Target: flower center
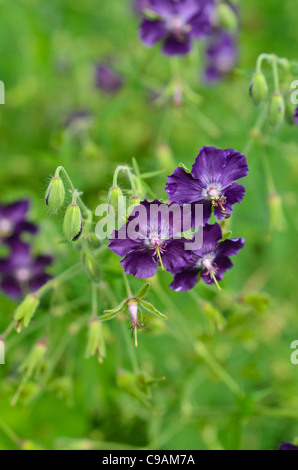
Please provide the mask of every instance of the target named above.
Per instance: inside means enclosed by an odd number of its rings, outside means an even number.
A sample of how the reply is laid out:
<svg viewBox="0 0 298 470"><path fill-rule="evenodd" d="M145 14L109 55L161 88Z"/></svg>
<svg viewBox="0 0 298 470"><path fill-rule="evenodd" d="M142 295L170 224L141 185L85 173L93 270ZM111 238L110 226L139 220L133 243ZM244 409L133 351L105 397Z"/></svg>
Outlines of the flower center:
<svg viewBox="0 0 298 470"><path fill-rule="evenodd" d="M27 268L20 268L16 271L15 275L17 279L20 283L24 283L28 281L29 281L31 274L30 275L30 270Z"/></svg>
<svg viewBox="0 0 298 470"><path fill-rule="evenodd" d="M229 216L226 211L224 207L224 206L226 202L226 198L221 191L221 186L217 184L211 184L207 187L206 194L212 202L212 206L215 207L220 207L221 211L221 214L226 218L230 217Z"/></svg>
<svg viewBox="0 0 298 470"><path fill-rule="evenodd" d="M206 255L202 258L198 264L198 267L203 268L202 276L203 275L205 276L210 275L211 271L216 275L218 269L217 265L213 262L214 260L214 254L211 253L211 254Z"/></svg>
<svg viewBox="0 0 298 470"><path fill-rule="evenodd" d="M0 237L7 237L11 235L13 230L13 225L10 219L6 218L1 218L0 221Z"/></svg>
<svg viewBox="0 0 298 470"><path fill-rule="evenodd" d="M184 23L182 18L177 15L175 15L171 17L169 21L169 28L175 35L179 35L183 33L184 31Z"/></svg>

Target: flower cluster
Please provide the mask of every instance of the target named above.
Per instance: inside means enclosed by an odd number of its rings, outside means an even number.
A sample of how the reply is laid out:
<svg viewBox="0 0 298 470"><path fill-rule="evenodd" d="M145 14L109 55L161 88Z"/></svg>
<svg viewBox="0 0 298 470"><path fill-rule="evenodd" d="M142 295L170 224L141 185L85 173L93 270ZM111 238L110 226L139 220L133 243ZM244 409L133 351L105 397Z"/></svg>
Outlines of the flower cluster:
<svg viewBox="0 0 298 470"><path fill-rule="evenodd" d="M231 17L237 19L237 27L231 30L223 27L217 22L208 38L205 53L205 67L204 76L205 80L208 84L212 84L222 79L234 69L238 56L238 31L239 27L238 12L236 5L232 5L227 1L222 5L232 9L235 15Z"/></svg>
<svg viewBox="0 0 298 470"><path fill-rule="evenodd" d="M244 239L239 238L222 241L223 237L221 226L216 222L213 226L208 223L212 213L220 222L231 216L234 204L242 202L245 192L245 188L235 181L246 176L248 172L246 157L233 149L222 150L212 147L203 147L200 151L190 172L179 166L169 178L166 188L169 198L168 208L170 212L176 208L180 211L180 225L174 216L170 217L168 212L157 211L158 215L153 218L152 205L159 209L166 205L157 200L150 203L146 200L136 207L126 223L112 234L109 247L113 252L124 258L121 262L125 272L139 278L149 278L155 275L159 265L174 275L174 279L170 287L177 291L185 291L194 287L199 277L208 284L218 283L223 277L225 272L233 266L229 256L235 256L244 245ZM191 248L189 240L182 236L187 231L191 233L192 243L194 240L193 235L202 229L203 240L199 248ZM197 207L203 207L201 220L197 221L196 212ZM189 222L184 223L187 218L184 211L186 207L190 208ZM132 238L128 229L133 225L136 230Z"/></svg>
<svg viewBox="0 0 298 470"><path fill-rule="evenodd" d="M38 227L27 220L27 215L29 208L29 200L21 200L12 204L6 205L0 205L0 242L9 248L9 256L6 258L0 258L0 264L1 286L2 291L12 298L19 298L28 291L34 292L37 290L50 279L50 275L45 272L45 268L53 262L51 256L40 256L36 257L32 254L30 245L22 240L22 236L24 232L35 234L38 232Z"/></svg>

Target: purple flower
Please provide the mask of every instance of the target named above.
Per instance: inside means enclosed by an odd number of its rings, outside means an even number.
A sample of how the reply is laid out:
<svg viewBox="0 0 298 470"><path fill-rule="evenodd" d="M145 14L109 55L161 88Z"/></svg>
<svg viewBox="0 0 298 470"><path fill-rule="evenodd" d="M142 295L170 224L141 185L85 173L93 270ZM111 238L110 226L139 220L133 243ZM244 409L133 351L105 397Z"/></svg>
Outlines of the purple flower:
<svg viewBox="0 0 298 470"><path fill-rule="evenodd" d="M210 37L207 45L206 54L206 58L205 79L208 84L211 84L219 80L232 71L235 65L238 55L237 41L236 36L228 33L222 30L216 30Z"/></svg>
<svg viewBox="0 0 298 470"><path fill-rule="evenodd" d="M8 259L0 259L0 274L2 278L0 286L3 291L9 296L16 299L21 297L25 293L29 291L34 292L37 290L51 278L51 276L45 272L45 268L52 263L52 257L48 256L43 256L33 257L30 252L30 246L15 238L10 245L11 247L11 253Z"/></svg>
<svg viewBox="0 0 298 470"><path fill-rule="evenodd" d="M5 243L9 243L16 238L19 237L22 232L29 232L34 234L38 232L38 227L35 225L27 221L26 219L30 204L28 200L21 200L14 203L6 205L0 205L0 240Z"/></svg>
<svg viewBox="0 0 298 470"><path fill-rule="evenodd" d="M280 450L284 450L288 451L293 450L298 450L298 446L296 446L290 443L285 442L277 449Z"/></svg>
<svg viewBox="0 0 298 470"><path fill-rule="evenodd" d="M116 254L124 258L121 263L126 273L134 276L137 278L149 278L155 276L159 264L165 269L172 273L178 272L184 264L191 256L192 251L184 249L184 245L188 240L181 238L175 238L175 236L182 232L181 227L181 219L177 226L172 216L168 217L162 212L162 206L171 209L171 206L164 204L157 200L150 202L144 200L140 204L134 208L134 212L129 218L127 223L113 233L109 247ZM136 225L136 235L132 237L129 230ZM161 211L158 216L153 215L153 205L156 209ZM175 204L175 208L179 207Z"/></svg>
<svg viewBox="0 0 298 470"><path fill-rule="evenodd" d="M95 81L96 87L101 89L108 93L114 93L118 91L122 88L123 84L123 79L109 64L101 62L96 66L95 77Z"/></svg>
<svg viewBox="0 0 298 470"><path fill-rule="evenodd" d="M235 181L248 175L248 168L245 156L233 149L222 150L212 147L203 147L200 151L197 157L190 173L186 172L183 168L177 167L172 176L168 176L168 183L166 187L169 197L170 203L185 204L189 204L193 203L202 204L204 208L204 223L206 223L210 217L212 208L217 219L222 220L229 217L233 209L233 204L241 202L245 194L245 188Z"/></svg>
<svg viewBox="0 0 298 470"><path fill-rule="evenodd" d="M191 259L187 260L182 271L174 275L174 279L170 287L177 292L190 290L196 285L199 275L206 284L214 284L214 278L218 281L222 280L226 271L234 266L229 257L238 254L239 250L244 247L244 239L239 238L220 241L222 238L222 232L219 224L216 223L213 225L206 224L203 230L203 246L198 250L193 251Z"/></svg>
<svg viewBox="0 0 298 470"><path fill-rule="evenodd" d="M152 7L151 0L134 0L133 3L133 10L134 10L136 14L140 14L140 15L145 11L143 10L149 9Z"/></svg>
<svg viewBox="0 0 298 470"><path fill-rule="evenodd" d="M293 118L294 118L294 122L298 125L298 106L295 110Z"/></svg>
<svg viewBox="0 0 298 470"><path fill-rule="evenodd" d="M213 0L151 0L151 7L152 15L143 19L140 29L140 37L144 44L150 47L159 41L163 41L163 52L167 55L183 55L188 53L192 47L192 39L200 39L211 33L211 19L214 6Z"/></svg>

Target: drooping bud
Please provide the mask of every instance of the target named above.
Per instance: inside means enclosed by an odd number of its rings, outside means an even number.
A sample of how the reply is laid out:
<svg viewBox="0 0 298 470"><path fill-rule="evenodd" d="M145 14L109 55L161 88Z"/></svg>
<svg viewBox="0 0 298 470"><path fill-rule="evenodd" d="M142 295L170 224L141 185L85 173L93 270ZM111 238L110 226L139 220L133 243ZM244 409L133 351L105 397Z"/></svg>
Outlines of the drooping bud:
<svg viewBox="0 0 298 470"><path fill-rule="evenodd" d="M62 180L59 176L55 176L51 181L46 192L45 197L45 202L52 212L57 212L59 208L63 205L65 197L65 190L64 185Z"/></svg>
<svg viewBox="0 0 298 470"><path fill-rule="evenodd" d="M47 346L46 341L42 340L36 343L33 347L29 355L21 365L18 370L28 378L32 377L34 374L38 374L40 372L44 356L46 352Z"/></svg>
<svg viewBox="0 0 298 470"><path fill-rule="evenodd" d="M129 200L128 212L128 216L130 216L134 208L134 207L139 205L141 201L140 197L137 195L133 195Z"/></svg>
<svg viewBox="0 0 298 470"><path fill-rule="evenodd" d="M217 7L217 11L219 26L232 32L236 31L238 26L238 21L236 13L233 10L227 3L220 3Z"/></svg>
<svg viewBox="0 0 298 470"><path fill-rule="evenodd" d="M283 97L280 93L276 93L272 96L271 101L269 107L269 122L271 126L275 128L279 126L284 122L285 116L285 102Z"/></svg>
<svg viewBox="0 0 298 470"><path fill-rule="evenodd" d="M104 339L103 328L102 322L99 319L95 318L90 321L88 329L88 338L86 352L86 357L88 358L93 356L97 356L100 363L102 363L103 359L106 355L106 348Z"/></svg>
<svg viewBox="0 0 298 470"><path fill-rule="evenodd" d="M101 277L101 272L99 264L97 260L90 251L83 251L82 254L82 262L85 269L90 278L94 283L98 283L100 281Z"/></svg>
<svg viewBox="0 0 298 470"><path fill-rule="evenodd" d="M19 334L23 328L29 327L28 326L38 307L40 302L39 298L36 295L32 294L28 294L19 306L17 307L14 318L17 323L17 330Z"/></svg>
<svg viewBox="0 0 298 470"><path fill-rule="evenodd" d="M78 240L81 235L82 231L82 216L80 208L74 201L68 207L65 214L63 227L65 238L69 241L74 242Z"/></svg>
<svg viewBox="0 0 298 470"><path fill-rule="evenodd" d="M108 201L109 207L114 209L113 210L109 210L110 215L115 215L115 220L119 219L120 221L124 220L125 216L125 199L122 192L121 188L118 186L114 186L109 190Z"/></svg>
<svg viewBox="0 0 298 470"><path fill-rule="evenodd" d="M254 74L250 87L250 95L252 98L254 102L254 104L258 106L267 98L268 94L268 85L265 77L263 73L259 72L258 72Z"/></svg>

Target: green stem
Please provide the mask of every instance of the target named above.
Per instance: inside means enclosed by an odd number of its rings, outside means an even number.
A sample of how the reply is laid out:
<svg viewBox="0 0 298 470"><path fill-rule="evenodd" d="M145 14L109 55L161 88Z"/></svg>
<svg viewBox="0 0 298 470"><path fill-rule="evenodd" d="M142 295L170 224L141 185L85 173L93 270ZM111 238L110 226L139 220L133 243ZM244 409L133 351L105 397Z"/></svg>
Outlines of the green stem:
<svg viewBox="0 0 298 470"><path fill-rule="evenodd" d="M93 319L97 318L98 314L98 288L97 284L93 283L92 284L92 316L91 314L92 319Z"/></svg>
<svg viewBox="0 0 298 470"><path fill-rule="evenodd" d="M21 442L21 440L11 428L1 419L0 422L0 427L2 430L12 442L18 446L20 446Z"/></svg>
<svg viewBox="0 0 298 470"><path fill-rule="evenodd" d="M122 272L123 276L126 289L128 297L128 298L132 298L132 294L128 279L126 274L124 270Z"/></svg>
<svg viewBox="0 0 298 470"><path fill-rule="evenodd" d="M249 139L246 144L243 152L246 157L250 152L254 143L256 138L259 135L267 116L267 107L263 106L259 115L258 116L256 123L252 130L251 130Z"/></svg>
<svg viewBox="0 0 298 470"><path fill-rule="evenodd" d="M85 213L86 216L88 217L88 216L91 212L84 203L79 195L72 182L67 172L63 166L60 166L56 169L55 176L59 177L60 172L64 172L63 173L70 187L73 194L76 192L78 201L81 206L81 207Z"/></svg>

